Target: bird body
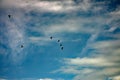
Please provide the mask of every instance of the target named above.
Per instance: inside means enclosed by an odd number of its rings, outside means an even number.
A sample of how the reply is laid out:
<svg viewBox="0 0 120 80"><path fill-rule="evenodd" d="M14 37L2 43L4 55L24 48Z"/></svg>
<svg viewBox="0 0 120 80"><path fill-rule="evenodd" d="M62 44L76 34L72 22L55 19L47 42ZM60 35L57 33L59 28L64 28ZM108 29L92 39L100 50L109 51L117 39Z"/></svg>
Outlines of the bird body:
<svg viewBox="0 0 120 80"><path fill-rule="evenodd" d="M51 35L50 39L54 38L52 37Z"/></svg>
<svg viewBox="0 0 120 80"><path fill-rule="evenodd" d="M61 50L63 50L63 47L61 47Z"/></svg>
<svg viewBox="0 0 120 80"><path fill-rule="evenodd" d="M21 49L22 48L25 46L21 45Z"/></svg>
<svg viewBox="0 0 120 80"><path fill-rule="evenodd" d="M62 46L62 44L59 45Z"/></svg>
<svg viewBox="0 0 120 80"><path fill-rule="evenodd" d="M60 42L60 40L57 41Z"/></svg>
<svg viewBox="0 0 120 80"><path fill-rule="evenodd" d="M11 16L9 13L8 17L10 18Z"/></svg>

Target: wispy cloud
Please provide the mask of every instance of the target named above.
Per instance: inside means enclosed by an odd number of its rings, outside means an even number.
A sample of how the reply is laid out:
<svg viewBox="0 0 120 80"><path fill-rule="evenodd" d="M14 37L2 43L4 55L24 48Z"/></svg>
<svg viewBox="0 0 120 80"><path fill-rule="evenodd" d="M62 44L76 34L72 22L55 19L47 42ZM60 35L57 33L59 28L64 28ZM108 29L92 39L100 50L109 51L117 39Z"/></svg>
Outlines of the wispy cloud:
<svg viewBox="0 0 120 80"><path fill-rule="evenodd" d="M2 19L1 18L2 24L6 24L2 27L4 27L4 30L1 26L0 29L5 31L1 33L6 35L0 35L4 38L1 38L2 43L1 41L1 43L5 45L7 48L4 48L2 51L0 48L0 52L3 53L4 53L5 56L9 56L7 58L10 62L12 64L18 64L22 62L26 54L26 51L23 51L25 50L20 48L21 45L25 45L25 47L27 46L27 42L24 40L26 40L25 29L25 25L24 27L25 23L24 24L25 20L23 17L24 15L19 10L15 12L14 13L11 9L10 13L9 11L2 11L6 14L2 14L1 12L2 16L0 16ZM11 18L10 19L7 17L5 17L9 14L11 14ZM23 18L23 20L21 19L19 18Z"/></svg>
<svg viewBox="0 0 120 80"><path fill-rule="evenodd" d="M120 53L119 40L113 40L109 41L106 41L94 42L94 44L90 46L91 48L95 49L95 53L94 50L91 54L91 57L87 57L79 58L80 57L74 58L66 58L61 62L64 62L65 66L61 67L62 68L58 70L55 72L59 72L59 71L63 73L70 74L76 74L76 77L75 75L74 80L80 80L78 79L87 80L91 80L89 79L96 80L104 80L107 75L108 78L112 78L114 80L119 80L120 65L119 63L120 61L119 56L120 58ZM87 75L86 77L84 76ZM117 76L119 77L114 77Z"/></svg>
<svg viewBox="0 0 120 80"><path fill-rule="evenodd" d="M48 78L38 78L40 79L34 78L24 78L20 80L54 80L56 79Z"/></svg>
<svg viewBox="0 0 120 80"><path fill-rule="evenodd" d="M119 80L120 79L120 75L112 77L108 78L114 80Z"/></svg>
<svg viewBox="0 0 120 80"><path fill-rule="evenodd" d="M119 7L114 11L108 12L110 11L106 11L107 7L106 2L108 1L99 2L95 2L91 0L80 0L77 4L75 1L71 0L66 1L64 0L53 1L47 0L46 1L42 0L11 0L2 0L2 4L0 6L2 8L9 11L6 11L6 16L8 13L13 14L12 19L8 20L8 18L1 17L3 18L2 22L5 22L6 26L6 31L5 36L7 37L9 45L10 51L11 49L10 56L12 60L11 64L12 63L17 64L23 60L27 53L23 50L25 49L20 49L20 44L24 44L26 48L27 44L29 44L25 41L36 43L42 45L46 44L47 45L51 42L48 36L56 36L58 37L53 40L61 39L64 41L78 41L83 40L81 38L75 39L69 39L69 37L64 35L67 33L76 34L76 33L83 34L89 34L90 36L85 43L87 43L86 44L83 49L79 54L85 54L88 50L89 49L94 49L94 51L90 53L92 55L90 56L85 57L79 58L81 57L71 58L64 58L62 62L66 65L60 68L62 69L60 69L55 72L61 72L67 74L75 74L74 80L80 80L78 79L87 80L103 80L106 76L113 79L114 80L119 80L120 65L119 63L120 51L119 47L120 40L119 33L114 34L115 30L119 29L120 8ZM118 39L116 40L104 40L100 41L100 40L96 41L101 35L106 37L110 37ZM27 32L31 31L30 32L34 31L35 32L43 35L42 37L40 36L35 37L32 33L30 36ZM55 79L45 78L43 79L38 79L41 80L53 80ZM0 52L5 52L5 50L1 49L0 48ZM33 22L34 25L27 25L32 22ZM64 16L64 18L59 17L60 15ZM7 44L3 39L3 43ZM1 26L0 29L2 29ZM52 17L50 16L53 15Z"/></svg>
<svg viewBox="0 0 120 80"><path fill-rule="evenodd" d="M56 79L46 78L41 79L43 78L39 79L36 80L54 80Z"/></svg>
<svg viewBox="0 0 120 80"><path fill-rule="evenodd" d="M0 80L6 80L8 79L0 78Z"/></svg>
<svg viewBox="0 0 120 80"><path fill-rule="evenodd" d="M116 9L116 10L109 14L110 13L107 13L105 18L102 18L101 20L98 18L94 20L99 22L98 23L97 28L95 27L93 31L88 34L92 34L91 35L88 39L86 43L86 45L80 53L81 55L81 53L85 55L87 51L87 50L91 49L95 49L93 51L88 54L92 54L91 55L86 57L85 56L80 58L81 57L71 58L64 58L61 62L66 65L64 66L63 66L59 69L53 72L56 72L54 73L60 72L66 74L73 74L76 76L72 79L77 80L103 80L108 78L109 79L115 80L119 80L120 64L119 65L120 59L119 60L120 54L120 48L119 44L120 42L119 38L119 33L114 34L113 32L119 28L118 23L119 25L119 21L115 22L119 17L118 10L119 8ZM116 38L112 40L99 40L100 35L101 36ZM108 29L105 29L105 26L103 26L107 24L109 26ZM102 23L102 25L98 25L101 23ZM111 16L111 18L109 17L106 16ZM101 15L100 19L102 17ZM87 30L89 30L88 28Z"/></svg>
<svg viewBox="0 0 120 80"><path fill-rule="evenodd" d="M32 43L37 43L35 44L43 46L48 45L52 42L57 42L58 39L57 38L53 38L51 41L50 36L46 36L48 37L29 37L30 42L29 40L29 42Z"/></svg>
<svg viewBox="0 0 120 80"><path fill-rule="evenodd" d="M15 7L32 9L36 9L41 11L41 10L45 11L60 12L64 12L75 11L79 9L79 10L86 11L91 7L91 2L88 0L84 0L79 3L81 4L76 6L73 0L66 1L62 0L63 1L56 1L58 0L54 1L49 1L45 0L47 1L39 0L33 0L35 1L29 0L24 0L26 1L20 0L11 0L13 1L9 0L4 0L2 3L2 4L5 8L7 4L7 6Z"/></svg>
<svg viewBox="0 0 120 80"><path fill-rule="evenodd" d="M30 30L30 31L34 30L34 31L42 34L45 36L56 35L59 37L65 33L78 33L91 34L91 36L85 46L81 54L84 54L84 51L86 51L89 44L89 43L94 42L94 37L95 35L96 39L99 34L98 32L102 33L103 31L104 33L103 27L100 27L106 24L111 25L112 25L109 30L111 32L118 28L118 23L117 25L113 25L117 23L110 23L112 22L117 19L118 19L119 13L119 8L109 14L110 16L109 18L108 13L102 16L95 14L95 16L86 17L82 17L82 16L79 17L78 18L76 13L80 11L82 12L86 12L91 10L95 11L97 9L99 11L103 10L104 7L106 2L94 2L90 0L81 0L77 5L73 0L65 1L52 1L34 0L35 1L29 0L24 0L26 1L20 0L3 0L1 6L5 9L6 7L7 11L8 9L7 14L9 13L13 14L12 19L14 19L14 24L11 20L11 22L7 21L7 26L12 26L7 28L10 28L8 32L10 38L9 42L12 49L12 51L16 51L16 48L22 43L24 44L25 38L28 37L25 31ZM34 19L34 17L30 15L26 15L33 11L38 12L35 14L43 14L47 12L51 12L53 14L60 14L67 13L65 14L69 16L65 16L65 18L56 17L55 19L51 19L53 20L49 26L47 25L43 26L42 23L38 23L42 21L49 24L51 17L47 16L49 17L39 20L41 18L41 16ZM50 41L45 38L41 38L39 37L37 38L29 36L30 37L29 39L33 41ZM35 26L31 27L25 24L33 22L34 22ZM9 18L5 19L5 21ZM37 22L34 21L38 20ZM112 27L113 26L115 26L116 27ZM33 21L31 21L32 19ZM18 44L19 42L20 44ZM17 51L19 51L18 49ZM94 9L95 7L95 10ZM55 22L57 23L54 23ZM93 24L95 25L92 25Z"/></svg>
<svg viewBox="0 0 120 80"><path fill-rule="evenodd" d="M52 78L41 78L36 80L63 80L65 79L59 78L54 79Z"/></svg>

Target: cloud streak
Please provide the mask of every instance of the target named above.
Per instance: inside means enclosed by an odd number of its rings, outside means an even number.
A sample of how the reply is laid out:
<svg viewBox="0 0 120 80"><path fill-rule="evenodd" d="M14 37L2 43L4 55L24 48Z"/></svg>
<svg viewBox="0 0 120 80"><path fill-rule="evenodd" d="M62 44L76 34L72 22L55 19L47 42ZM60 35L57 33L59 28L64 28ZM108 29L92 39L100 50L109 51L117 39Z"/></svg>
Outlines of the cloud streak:
<svg viewBox="0 0 120 80"><path fill-rule="evenodd" d="M31 0L2 0L0 7L1 10L4 9L9 11L4 11L6 16L8 13L13 14L12 19L8 20L8 18L3 19L5 18L3 17L1 18L3 23L7 24L6 26L5 24L5 29L6 33L4 33L6 38L8 39L5 42L3 38L4 34L2 37L2 44L8 44L7 48L10 48L10 52L6 52L6 49L0 49L0 53L5 53L10 54L9 58L11 59L11 63L17 64L21 63L24 59L24 57L28 54L24 49L20 49L19 45L24 44L26 49L28 44L29 43L33 43L38 44L41 46L45 45L49 45L50 41L48 36L52 36L51 35L56 37L53 41L58 39L59 38L63 40L65 42L73 41L73 42L77 41L81 41L82 42L82 39L86 36L80 37L76 39L71 39L71 34L85 34L89 35L89 36L86 41L83 41L84 44L85 42L84 48L82 45L83 50L79 52L80 57L70 58L63 58L62 63L66 65L54 72L60 72L64 74L75 74L75 76L72 80L104 80L106 77L115 80L119 80L120 66L119 61L120 63L120 45L119 47L120 40L119 33L114 33L120 28L119 26L120 10L118 6L114 11L109 12L108 10L107 12L107 5L109 1L97 2L95 2L91 0L81 0L77 4L74 0L64 1L65 0L57 1ZM115 38L115 40L99 40L100 35L101 36ZM90 49L94 49L93 51L88 54L92 54L90 56L86 56L86 54L89 50ZM46 78L44 79L40 79L43 80L55 80L53 79ZM37 37L36 34L32 34L33 33L37 33ZM3 30L2 29L0 26L0 30ZM29 34L30 31L31 34ZM2 31L0 32L3 33ZM83 56L80 55L85 55Z"/></svg>
<svg viewBox="0 0 120 80"><path fill-rule="evenodd" d="M91 52L91 57L87 57L79 58L80 57L74 58L66 58L61 62L64 62L65 66L64 66L60 69L56 71L60 72L59 71L66 74L76 74L76 77L75 75L74 80L80 80L78 79L87 80L91 79L94 80L104 80L107 75L107 78L112 78L112 80L119 80L120 64L119 65L120 59L119 60L120 54L120 48L118 42L119 44L119 40L112 40L110 41L106 41L94 42L95 45L91 45L91 48L95 49L95 51ZM84 76L87 75L86 77Z"/></svg>
<svg viewBox="0 0 120 80"><path fill-rule="evenodd" d="M36 9L42 11L40 10L46 11L55 12L59 13L57 12L64 12L75 11L79 9L79 10L86 11L89 9L90 9L91 5L92 5L90 1L88 0L82 0L79 5L76 5L74 1L73 0L65 1L64 0L60 1L49 1L45 0L47 1L39 0L33 0L35 1L29 0L24 0L26 1L20 0L11 0L13 1L9 0L6 0L2 1L2 6L6 7L6 5L9 6L14 7L25 8L32 9Z"/></svg>

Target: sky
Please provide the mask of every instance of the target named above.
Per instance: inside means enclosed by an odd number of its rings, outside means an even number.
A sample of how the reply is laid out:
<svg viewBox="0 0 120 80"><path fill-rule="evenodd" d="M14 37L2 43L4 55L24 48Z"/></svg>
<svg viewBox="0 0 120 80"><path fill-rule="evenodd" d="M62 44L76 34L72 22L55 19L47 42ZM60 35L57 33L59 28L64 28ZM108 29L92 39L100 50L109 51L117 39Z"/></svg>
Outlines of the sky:
<svg viewBox="0 0 120 80"><path fill-rule="evenodd" d="M0 80L120 80L120 0L0 0ZM63 50L61 50L60 43L64 46ZM8 15L12 15L9 19ZM51 35L54 38L50 39ZM60 42L57 42L58 39ZM23 48L20 47L23 45Z"/></svg>

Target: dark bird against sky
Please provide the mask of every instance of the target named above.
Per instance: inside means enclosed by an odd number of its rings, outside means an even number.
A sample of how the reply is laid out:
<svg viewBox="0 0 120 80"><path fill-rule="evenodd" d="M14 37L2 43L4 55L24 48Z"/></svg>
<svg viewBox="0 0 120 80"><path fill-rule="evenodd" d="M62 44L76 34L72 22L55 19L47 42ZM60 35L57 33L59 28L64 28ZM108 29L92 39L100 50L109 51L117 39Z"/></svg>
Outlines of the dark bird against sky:
<svg viewBox="0 0 120 80"><path fill-rule="evenodd" d="M21 45L21 49L22 48L25 46Z"/></svg>
<svg viewBox="0 0 120 80"><path fill-rule="evenodd" d="M63 50L63 47L61 47L61 50Z"/></svg>
<svg viewBox="0 0 120 80"><path fill-rule="evenodd" d="M51 35L50 39L54 38L52 37Z"/></svg>
<svg viewBox="0 0 120 80"><path fill-rule="evenodd" d="M61 46L62 46L61 42L60 45Z"/></svg>
<svg viewBox="0 0 120 80"><path fill-rule="evenodd" d="M11 15L9 13L8 17L11 18Z"/></svg>
<svg viewBox="0 0 120 80"><path fill-rule="evenodd" d="M60 42L60 40L57 41Z"/></svg>

